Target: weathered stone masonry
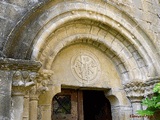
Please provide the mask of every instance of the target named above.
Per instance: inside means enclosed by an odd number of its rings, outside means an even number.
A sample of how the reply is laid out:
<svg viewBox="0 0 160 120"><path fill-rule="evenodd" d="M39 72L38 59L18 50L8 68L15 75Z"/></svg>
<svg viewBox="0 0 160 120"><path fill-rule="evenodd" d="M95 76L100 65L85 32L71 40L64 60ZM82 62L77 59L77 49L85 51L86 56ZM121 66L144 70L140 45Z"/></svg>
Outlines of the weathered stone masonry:
<svg viewBox="0 0 160 120"><path fill-rule="evenodd" d="M79 88L83 87L89 89L100 89L104 91L106 98L111 102L112 120L129 120L127 119L143 120L143 118L130 118L130 114L136 114L136 109L143 109L140 103L142 99L151 94L153 86L160 81L160 66L159 62L160 58L159 54L160 50L159 44L160 30L160 5L159 0L0 0L0 82L0 120L37 120L51 120L52 105L51 105L53 97L65 87L72 88ZM89 66L89 69L84 68L83 64ZM93 69L92 73L87 72ZM80 68L76 67L80 64Z"/></svg>

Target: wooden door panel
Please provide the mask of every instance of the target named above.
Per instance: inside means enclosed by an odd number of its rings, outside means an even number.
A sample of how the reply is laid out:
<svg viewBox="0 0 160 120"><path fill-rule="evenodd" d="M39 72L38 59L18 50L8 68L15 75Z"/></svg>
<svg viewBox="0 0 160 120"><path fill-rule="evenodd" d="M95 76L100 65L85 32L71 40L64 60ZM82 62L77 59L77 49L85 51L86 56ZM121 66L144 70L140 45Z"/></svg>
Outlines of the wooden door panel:
<svg viewBox="0 0 160 120"><path fill-rule="evenodd" d="M78 104L77 99L77 91L73 90L62 90L62 92L56 95L53 100L52 105L53 103L53 109L52 120L78 120L78 113L77 108Z"/></svg>

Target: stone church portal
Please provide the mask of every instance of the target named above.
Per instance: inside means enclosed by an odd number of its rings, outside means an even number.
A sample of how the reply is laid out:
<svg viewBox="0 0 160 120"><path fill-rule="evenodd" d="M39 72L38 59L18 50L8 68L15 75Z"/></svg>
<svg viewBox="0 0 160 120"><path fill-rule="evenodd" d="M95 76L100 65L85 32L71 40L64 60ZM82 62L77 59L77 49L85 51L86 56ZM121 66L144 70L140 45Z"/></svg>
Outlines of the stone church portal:
<svg viewBox="0 0 160 120"><path fill-rule="evenodd" d="M140 104L143 99L153 94L152 90L155 84L160 82L160 39L160 16L160 4L158 0L69 0L1 0L0 3L0 120L60 120L64 119L73 120L142 120L146 118L140 117L130 117L137 116L136 110L146 109Z"/></svg>

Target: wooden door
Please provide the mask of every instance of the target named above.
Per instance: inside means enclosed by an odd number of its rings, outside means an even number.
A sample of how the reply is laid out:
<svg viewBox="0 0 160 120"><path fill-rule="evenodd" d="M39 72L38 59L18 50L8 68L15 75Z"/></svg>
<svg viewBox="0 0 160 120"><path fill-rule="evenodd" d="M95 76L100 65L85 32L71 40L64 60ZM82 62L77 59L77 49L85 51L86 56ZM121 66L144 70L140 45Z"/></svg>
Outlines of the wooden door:
<svg viewBox="0 0 160 120"><path fill-rule="evenodd" d="M52 106L53 104L53 107L52 120L83 120L83 100L82 91L72 90L67 90L63 89L61 93L57 94L53 99Z"/></svg>
<svg viewBox="0 0 160 120"><path fill-rule="evenodd" d="M105 98L104 93L103 91L88 91L90 90L83 91L79 90L63 89L61 93L57 94L53 99L52 105L53 103L53 109L52 120L112 120L111 113L111 107L109 102L108 99Z"/></svg>

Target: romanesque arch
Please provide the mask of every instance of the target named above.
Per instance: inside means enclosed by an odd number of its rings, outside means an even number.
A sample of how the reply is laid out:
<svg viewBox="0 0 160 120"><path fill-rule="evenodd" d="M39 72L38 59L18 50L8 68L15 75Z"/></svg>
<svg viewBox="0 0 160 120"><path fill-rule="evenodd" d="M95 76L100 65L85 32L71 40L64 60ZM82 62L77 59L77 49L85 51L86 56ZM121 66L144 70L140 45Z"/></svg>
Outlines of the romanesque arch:
<svg viewBox="0 0 160 120"><path fill-rule="evenodd" d="M91 49L94 48L104 55L110 60L114 67L116 72L119 76L121 85L118 88L120 92L119 95L115 94L116 90L113 86L110 86L110 92L107 92L106 95L113 105L117 106L117 102L112 102L115 100L119 101L118 110L122 110L129 109L129 107L123 108L122 106L126 103L128 107L130 104L127 100L127 96L130 98L133 107L131 108L136 108L134 103L138 101L139 103L139 98L143 98L143 95L135 92L146 85L141 84L137 84L141 86L135 89L129 88L136 85L134 81L141 83L155 79L158 79L159 71L160 67L158 63L159 57L155 52L156 50L149 37L143 30L137 22L133 20L130 16L110 3L103 1L93 4L93 2L80 0L81 1L76 1L76 6L74 1L68 1L58 0L56 1L50 1L41 6L34 10L23 19L11 33L4 47L3 51L6 56L19 59L35 60L41 62L42 66L41 68L42 74L53 72L54 73L53 65L58 55L66 49L73 46L78 45L88 45ZM45 118L48 111L51 111L51 107L49 104L56 93L60 92L61 88L61 83L55 87L51 86L53 81L53 74L49 77L45 77L45 82L42 86L47 88L43 91L49 91L44 94L40 95L39 105L43 108L46 105L47 112L43 111L42 119ZM126 96L124 91L123 86L124 85L127 92L128 92ZM117 119L128 119L121 116ZM75 46L73 50L78 51ZM136 98L137 99L133 101L132 98ZM47 96L48 100L44 101ZM142 107L138 103L138 107ZM123 102L124 99L128 102ZM130 91L132 95L128 94ZM39 83L36 85L41 86ZM127 113L127 114L129 118L129 113ZM54 93L52 92L54 89Z"/></svg>

